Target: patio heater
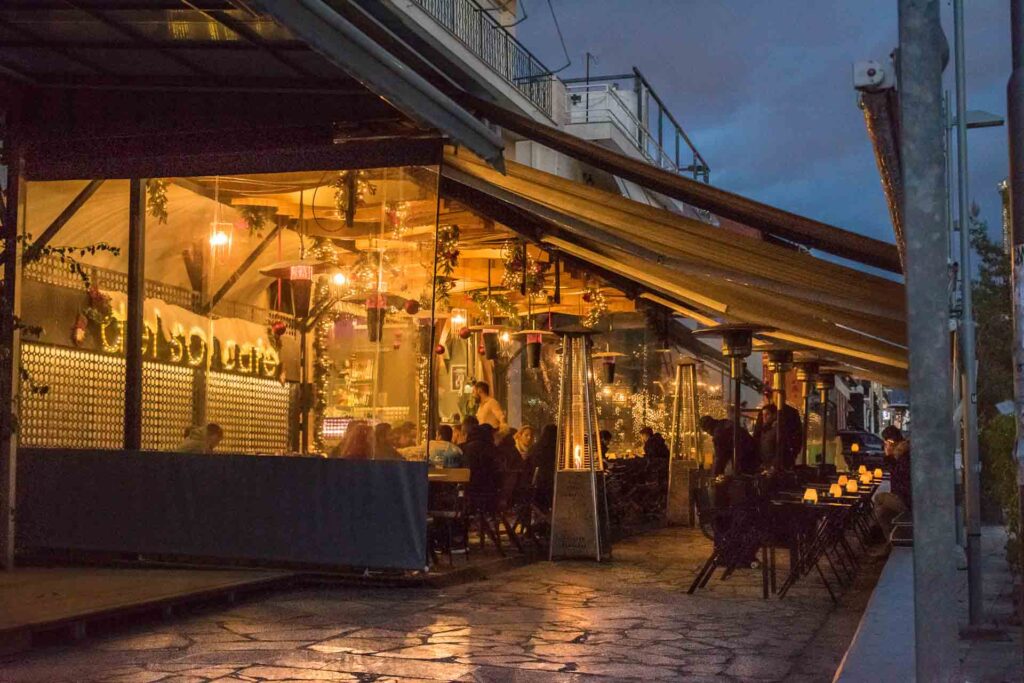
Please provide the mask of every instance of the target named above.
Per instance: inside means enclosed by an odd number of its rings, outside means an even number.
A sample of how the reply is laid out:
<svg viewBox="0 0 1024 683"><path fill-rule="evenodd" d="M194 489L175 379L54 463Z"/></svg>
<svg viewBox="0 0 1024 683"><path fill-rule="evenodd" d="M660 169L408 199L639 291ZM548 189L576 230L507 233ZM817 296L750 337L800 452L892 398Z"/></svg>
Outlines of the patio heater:
<svg viewBox="0 0 1024 683"><path fill-rule="evenodd" d="M814 385L819 397L822 425L821 448L818 464L824 464L827 451L828 435L828 410L829 394L835 385L835 375L830 372L819 371L815 378Z"/></svg>
<svg viewBox="0 0 1024 683"><path fill-rule="evenodd" d="M592 332L581 329L558 331L562 338L562 352L560 360L560 384L557 417L557 435L555 485L551 521L550 559L586 558L601 561L611 559L608 512L604 478L603 457L598 432L595 387L591 364Z"/></svg>
<svg viewBox="0 0 1024 683"><path fill-rule="evenodd" d="M738 435L741 425L741 402L742 380L745 370L745 360L752 352L753 334L757 332L771 332L771 329L740 323L729 323L693 331L694 336L719 336L722 340L722 354L730 361L730 376L733 386L732 427L734 435ZM732 468L734 473L737 472L739 438L733 438Z"/></svg>
<svg viewBox="0 0 1024 683"><path fill-rule="evenodd" d="M699 363L696 359L687 357L676 362L670 441L670 453L666 515L667 524L693 524L691 490L703 467L702 437L699 425L698 375Z"/></svg>
<svg viewBox="0 0 1024 683"><path fill-rule="evenodd" d="M330 263L297 260L276 263L259 270L261 275L289 281L291 295L292 311L299 328L300 335L300 440L302 453L307 453L309 449L309 412L312 402L312 392L308 379L307 334L317 316L311 315L312 307L314 276L330 271L332 267Z"/></svg>
<svg viewBox="0 0 1024 683"><path fill-rule="evenodd" d="M821 364L816 360L798 360L794 365L797 380L801 385L801 399L803 408L804 418L802 453L802 465L808 465L808 439L810 423L809 414L809 402L810 392Z"/></svg>
<svg viewBox="0 0 1024 683"><path fill-rule="evenodd" d="M793 363L795 348L790 346L776 345L768 345L757 348L766 356L766 366L771 375L772 402L777 407L777 425L782 426L787 403L785 375ZM776 428L776 453L781 454L783 450L783 429Z"/></svg>

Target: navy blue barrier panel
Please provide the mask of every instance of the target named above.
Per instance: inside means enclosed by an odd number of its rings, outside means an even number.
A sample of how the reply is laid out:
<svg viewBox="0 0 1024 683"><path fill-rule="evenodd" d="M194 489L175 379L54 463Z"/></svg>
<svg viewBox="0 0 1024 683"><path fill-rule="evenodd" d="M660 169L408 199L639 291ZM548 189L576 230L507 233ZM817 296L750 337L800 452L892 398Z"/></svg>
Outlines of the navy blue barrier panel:
<svg viewBox="0 0 1024 683"><path fill-rule="evenodd" d="M375 568L422 569L426 555L427 466L424 462L342 460L321 458L148 452L19 449L17 477L17 544L20 549L57 549L161 554L201 557Z"/></svg>

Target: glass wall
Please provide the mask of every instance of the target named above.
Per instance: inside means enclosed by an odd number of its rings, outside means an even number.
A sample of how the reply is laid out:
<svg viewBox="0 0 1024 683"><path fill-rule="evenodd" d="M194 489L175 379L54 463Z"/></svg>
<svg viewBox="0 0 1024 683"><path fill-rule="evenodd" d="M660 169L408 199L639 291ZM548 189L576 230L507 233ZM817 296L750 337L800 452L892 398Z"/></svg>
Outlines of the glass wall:
<svg viewBox="0 0 1024 683"><path fill-rule="evenodd" d="M357 433L348 457L395 457L395 449L420 442L425 432L437 204L436 169L416 167L274 174L151 179L146 188L145 286L143 346L143 449L275 454L343 452L342 438ZM23 292L26 323L42 327L42 335L23 344L22 363L42 392L23 391L21 443L27 446L78 448L120 448L124 418L125 319L127 307L128 181L105 181L49 243L55 248L26 266ZM30 183L27 201L28 231L40 234L88 182Z"/></svg>

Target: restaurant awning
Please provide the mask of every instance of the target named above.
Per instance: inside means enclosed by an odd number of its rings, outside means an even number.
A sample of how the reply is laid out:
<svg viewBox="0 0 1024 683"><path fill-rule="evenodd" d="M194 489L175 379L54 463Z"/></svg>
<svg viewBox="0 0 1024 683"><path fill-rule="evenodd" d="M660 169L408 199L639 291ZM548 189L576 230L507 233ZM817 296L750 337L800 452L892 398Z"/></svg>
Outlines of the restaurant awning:
<svg viewBox="0 0 1024 683"><path fill-rule="evenodd" d="M739 235L601 190L509 161L505 176L465 152L444 156L442 191L530 236L534 241L637 284L638 295L706 324L714 320L746 322L774 328L771 337L820 350L823 354L887 377L895 384L904 383L907 364L903 284L754 238Z"/></svg>
<svg viewBox="0 0 1024 683"><path fill-rule="evenodd" d="M760 230L767 234L847 259L896 273L902 273L900 258L894 245L793 213L678 175L535 121L466 92L451 93L453 98L478 115L509 130L599 169L686 203Z"/></svg>

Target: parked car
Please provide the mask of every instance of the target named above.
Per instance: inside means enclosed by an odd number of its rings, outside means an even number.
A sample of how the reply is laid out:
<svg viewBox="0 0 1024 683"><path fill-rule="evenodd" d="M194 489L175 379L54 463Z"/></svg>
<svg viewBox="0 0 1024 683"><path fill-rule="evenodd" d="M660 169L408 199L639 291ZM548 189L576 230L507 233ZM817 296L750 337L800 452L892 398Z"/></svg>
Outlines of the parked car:
<svg viewBox="0 0 1024 683"><path fill-rule="evenodd" d="M861 465L865 465L870 471L879 468L885 468L884 457L884 441L879 435L863 430L840 430L839 434L842 444L843 456L852 470L856 470Z"/></svg>

